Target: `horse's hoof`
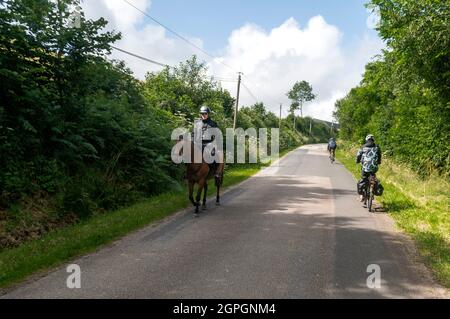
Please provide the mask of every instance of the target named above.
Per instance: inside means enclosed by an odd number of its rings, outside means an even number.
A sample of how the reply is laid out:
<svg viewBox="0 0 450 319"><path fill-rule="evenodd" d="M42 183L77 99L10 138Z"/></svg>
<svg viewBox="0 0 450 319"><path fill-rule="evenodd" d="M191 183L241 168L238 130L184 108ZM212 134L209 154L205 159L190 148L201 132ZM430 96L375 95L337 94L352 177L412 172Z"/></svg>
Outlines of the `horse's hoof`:
<svg viewBox="0 0 450 319"><path fill-rule="evenodd" d="M202 209L204 212L207 208L206 205L202 205Z"/></svg>
<svg viewBox="0 0 450 319"><path fill-rule="evenodd" d="M194 218L198 218L199 217L199 213L194 213Z"/></svg>
<svg viewBox="0 0 450 319"><path fill-rule="evenodd" d="M216 202L215 206L216 205L217 206L221 206L220 202Z"/></svg>

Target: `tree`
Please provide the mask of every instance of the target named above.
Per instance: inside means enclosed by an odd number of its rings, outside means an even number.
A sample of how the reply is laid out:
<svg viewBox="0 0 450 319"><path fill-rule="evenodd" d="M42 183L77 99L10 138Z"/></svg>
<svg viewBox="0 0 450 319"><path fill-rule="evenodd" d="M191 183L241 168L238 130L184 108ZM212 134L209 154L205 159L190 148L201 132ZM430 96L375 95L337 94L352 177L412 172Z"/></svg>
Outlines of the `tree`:
<svg viewBox="0 0 450 319"><path fill-rule="evenodd" d="M377 29L389 48L383 51L377 60L366 65L366 70L360 85L350 91L347 96L336 103L336 116L341 126L340 137L353 142L360 142L369 132L377 135L377 142L382 146L385 153L406 164L423 176L437 171L448 176L450 169L450 147L448 142L450 129L450 73L448 72L450 65L448 18L450 14L450 5L448 1L430 0L370 0L368 7L380 13L380 22Z"/></svg>
<svg viewBox="0 0 450 319"><path fill-rule="evenodd" d="M449 26L450 6L449 1L431 0L412 1L408 0L371 0L367 6L380 13L380 23L377 29L380 35L397 56L397 63L408 70L408 72L415 73L425 80L429 85L434 87L447 101L450 97L450 58L449 54L450 40Z"/></svg>
<svg viewBox="0 0 450 319"><path fill-rule="evenodd" d="M212 109L215 118L221 123L225 124L226 120L230 118L234 107L234 101L229 92L221 88L219 83L214 81L207 76L208 71L206 63L198 61L197 56L193 57L174 68L169 68L157 73L149 73L144 84L144 90L145 96L150 104L168 111L186 120L186 124L191 123L198 117L198 111L201 106L206 104Z"/></svg>
<svg viewBox="0 0 450 319"><path fill-rule="evenodd" d="M0 245L16 245L21 240L36 233L42 234L67 222L72 223L93 213L105 212L161 192L180 188L183 166L173 164L170 155L173 144L170 138L173 128L190 125L190 120L197 118L199 107L205 103L212 108L214 118L221 128L231 127L234 98L216 82L207 76L207 65L194 57L176 67L149 74L145 82L137 80L123 62L106 60L113 42L120 38L120 34L103 30L107 23L105 19L87 20L83 12L77 11L75 25L71 22L77 0L0 0L0 213ZM243 109L243 127L277 127L278 117L265 109L262 103ZM303 137L286 128L280 135L280 150L298 145ZM29 232L30 226L38 231Z"/></svg>
<svg viewBox="0 0 450 319"><path fill-rule="evenodd" d="M294 114L296 110L300 109L301 113L301 117L303 117L303 107L304 103L314 100L316 96L313 92L312 86L306 81L302 81L300 82L296 82L291 90L286 94L292 102L290 109L291 114L293 114L294 118L294 130L295 128L295 114Z"/></svg>

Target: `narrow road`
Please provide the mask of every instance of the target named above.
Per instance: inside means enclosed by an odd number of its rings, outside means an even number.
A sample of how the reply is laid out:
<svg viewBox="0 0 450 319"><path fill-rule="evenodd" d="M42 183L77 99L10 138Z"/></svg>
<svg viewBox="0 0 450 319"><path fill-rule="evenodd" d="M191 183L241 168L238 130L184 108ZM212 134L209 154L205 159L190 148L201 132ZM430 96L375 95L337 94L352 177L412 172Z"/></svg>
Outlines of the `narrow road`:
<svg viewBox="0 0 450 319"><path fill-rule="evenodd" d="M81 289L68 289L66 285L67 274L65 266L42 277L24 284L7 294L3 298L392 298L443 297L444 291L435 284L425 267L420 263L410 240L394 229L391 219L383 211L371 215L357 200L354 177L339 163L331 164L328 159L325 145L309 145L298 149L285 157L277 164L268 168L224 194L221 208L212 206L199 219L194 219L190 212L181 213L156 226L150 226L94 253L73 262L81 267ZM368 265L380 265L381 273L381 288L371 289L367 287Z"/></svg>

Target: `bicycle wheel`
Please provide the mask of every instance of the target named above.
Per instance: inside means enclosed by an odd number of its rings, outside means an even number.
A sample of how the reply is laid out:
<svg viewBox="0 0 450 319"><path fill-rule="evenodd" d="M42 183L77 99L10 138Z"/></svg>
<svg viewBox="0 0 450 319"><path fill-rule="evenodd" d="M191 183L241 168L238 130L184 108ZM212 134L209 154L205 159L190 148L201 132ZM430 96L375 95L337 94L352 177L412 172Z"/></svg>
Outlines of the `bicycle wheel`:
<svg viewBox="0 0 450 319"><path fill-rule="evenodd" d="M363 205L364 208L367 208L368 200L368 192L366 187L363 191L364 200Z"/></svg>
<svg viewBox="0 0 450 319"><path fill-rule="evenodd" d="M368 200L368 208L369 212L373 212L372 207L373 209L373 200L374 196L372 192L373 191L370 191Z"/></svg>

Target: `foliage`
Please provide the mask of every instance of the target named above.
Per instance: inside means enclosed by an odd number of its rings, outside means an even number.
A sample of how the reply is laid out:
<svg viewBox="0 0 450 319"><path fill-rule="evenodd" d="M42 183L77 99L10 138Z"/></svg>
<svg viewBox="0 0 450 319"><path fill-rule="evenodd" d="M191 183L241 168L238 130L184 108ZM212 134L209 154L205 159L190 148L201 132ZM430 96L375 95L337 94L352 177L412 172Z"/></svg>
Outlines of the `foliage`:
<svg viewBox="0 0 450 319"><path fill-rule="evenodd" d="M425 180L403 165L398 164L391 160L385 159L377 174L386 189L383 196L377 198L395 221L398 227L411 235L418 245L421 254L436 276L446 287L450 288L450 214L448 214L448 208L450 204L450 182L441 176L429 176ZM338 159L354 174L355 178L360 179L360 165L355 163L355 155L360 145L341 142L337 154Z"/></svg>
<svg viewBox="0 0 450 319"><path fill-rule="evenodd" d="M217 82L213 81L207 77L207 68L204 62L198 63L196 56L174 68L167 68L161 72L148 74L143 88L145 97L149 104L153 105L168 111L177 116L181 119L183 124L192 124L195 119L198 118L198 111L202 105L207 105L214 111L213 116L218 117L221 121L232 117L234 106L234 100L230 95L228 91L223 90Z"/></svg>
<svg viewBox="0 0 450 319"><path fill-rule="evenodd" d="M336 102L336 115L341 127L341 137L359 143L368 132L375 134L385 153L408 165L423 176L430 175L434 170L448 176L450 169L450 106L449 65L450 53L449 27L450 5L447 1L424 0L417 1L397 0L372 0L368 6L380 13L381 20L378 29L382 38L386 41L388 48L376 61L368 64L361 84L351 90L345 98Z"/></svg>
<svg viewBox="0 0 450 319"><path fill-rule="evenodd" d="M146 226L152 222L159 220L181 209L188 207L190 203L186 195L187 190L185 186L179 190L161 194L120 209L105 214L94 216L85 222L69 225L57 231L43 235L40 240L31 240L11 249L0 250L0 289L5 288L19 281L36 272L58 266L67 261L96 250L100 246L110 243L131 232ZM225 173L224 188L238 183L257 173L260 167L253 165L247 165L242 167L229 169Z"/></svg>
<svg viewBox="0 0 450 319"><path fill-rule="evenodd" d="M171 132L175 127L189 127L198 116L198 109L206 103L213 111L212 116L223 130L232 126L235 99L216 82L209 78L206 65L194 57L176 67L148 74L145 81L138 81L122 62L106 60L112 44L120 38L120 33L102 31L108 22L103 19L87 20L82 11L79 26L72 26L70 10L78 3L74 0L0 0L0 138L0 247L19 245L26 238L38 238L50 230L118 208L167 191L175 191L181 188L183 166L173 165L170 158L172 145ZM279 121L277 115L266 111L263 103L243 108L238 116L239 126L245 128L278 127ZM281 150L290 149L308 140L287 126L282 120Z"/></svg>
<svg viewBox="0 0 450 319"><path fill-rule="evenodd" d="M290 113L293 114L296 110L300 109L303 118L303 107L304 103L314 100L316 96L313 92L312 86L306 81L301 81L295 83L293 87L287 94L288 98L292 101L290 108Z"/></svg>
<svg viewBox="0 0 450 319"><path fill-rule="evenodd" d="M108 61L104 58L110 51L110 44L121 37L113 32L101 32L107 22L103 19L92 21L81 16L80 28L70 27L67 9L77 2L70 0L53 1L43 0L35 1L15 0L1 2L0 11L0 114L0 212L6 211L6 215L0 213L0 240L16 224L28 231L31 227L50 228L48 214L55 210L59 216L52 216L52 223L56 225L59 219L66 220L68 215L79 219L132 202L137 199L174 188L181 174L179 169L170 162L170 133L177 120L171 113L156 107L145 100L142 94L142 85L121 62ZM27 205L30 199L45 199L52 204ZM23 219L16 223L13 210L24 210Z"/></svg>

